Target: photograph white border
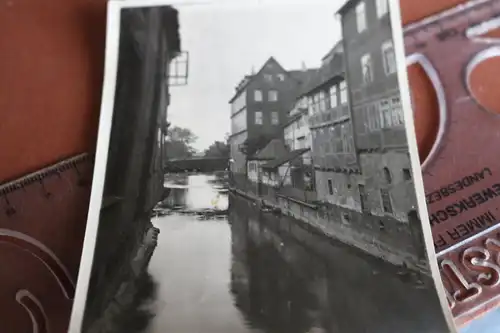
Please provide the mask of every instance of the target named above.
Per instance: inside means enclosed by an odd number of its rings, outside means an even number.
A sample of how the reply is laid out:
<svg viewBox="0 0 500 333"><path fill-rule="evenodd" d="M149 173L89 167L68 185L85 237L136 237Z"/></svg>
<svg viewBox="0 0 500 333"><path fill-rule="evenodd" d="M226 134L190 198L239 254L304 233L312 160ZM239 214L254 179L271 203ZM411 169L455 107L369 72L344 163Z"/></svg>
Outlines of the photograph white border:
<svg viewBox="0 0 500 333"><path fill-rule="evenodd" d="M79 271L68 330L68 332L74 333L81 332L94 257L105 180L110 137L114 107L118 61L120 31L121 5L114 1L109 1L107 7L107 16L104 73L97 142L90 200L83 246L80 262Z"/></svg>
<svg viewBox="0 0 500 333"><path fill-rule="evenodd" d="M449 307L437 260L425 197L425 192L421 165L418 151L410 92L407 70L407 62L403 36L403 31L400 8L400 0L388 0L389 3L393 42L396 60L397 70L397 76L399 84L401 103L402 104L408 148L413 175L413 179L418 211L420 218L429 265L441 306L444 315L451 333L458 332L456 327L454 318Z"/></svg>
<svg viewBox="0 0 500 333"><path fill-rule="evenodd" d="M68 332L74 333L81 332L82 327L94 256L105 180L114 106L118 62L121 10L127 8L150 7L171 5L192 6L207 5L214 6L254 8L261 5L304 4L304 0L222 0L215 1L156 0L109 0L107 7L106 44L103 86L95 161L87 222L76 288ZM425 194L414 128L413 115L409 93L401 93L409 90L407 69L399 4L399 0L388 0L394 47L397 65L397 72L400 89L408 147L413 173L418 209L430 268L445 319L452 333L457 333L452 314L449 308L439 270L436 257L425 198ZM308 0L309 5L331 3L332 0ZM333 12L332 18L336 17Z"/></svg>

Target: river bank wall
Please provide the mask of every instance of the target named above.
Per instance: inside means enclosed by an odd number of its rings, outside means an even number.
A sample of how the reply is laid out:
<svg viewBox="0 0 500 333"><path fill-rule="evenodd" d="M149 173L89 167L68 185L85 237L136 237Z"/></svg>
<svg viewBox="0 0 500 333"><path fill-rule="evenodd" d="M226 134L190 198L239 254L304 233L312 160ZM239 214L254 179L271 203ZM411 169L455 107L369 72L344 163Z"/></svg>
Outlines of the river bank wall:
<svg viewBox="0 0 500 333"><path fill-rule="evenodd" d="M427 262L425 252L416 239L417 237L409 226L388 217L371 216L339 206L319 204L306 202L282 194L271 188L249 182L245 184L240 181L236 182L233 181L230 188L231 193L251 201L261 209L266 207L287 216L291 217L302 225L315 231L354 247L364 252L397 266L404 266L427 276L431 275Z"/></svg>

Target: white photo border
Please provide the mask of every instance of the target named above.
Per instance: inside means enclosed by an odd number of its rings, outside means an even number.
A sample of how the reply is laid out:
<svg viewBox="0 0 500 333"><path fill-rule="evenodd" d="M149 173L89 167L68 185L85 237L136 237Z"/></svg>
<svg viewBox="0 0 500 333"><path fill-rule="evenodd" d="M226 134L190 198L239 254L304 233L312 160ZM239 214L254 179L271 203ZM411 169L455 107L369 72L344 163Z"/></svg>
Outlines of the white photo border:
<svg viewBox="0 0 500 333"><path fill-rule="evenodd" d="M93 263L100 217L105 180L109 146L113 115L116 86L120 33L121 3L114 1L109 1L107 5L107 13L105 53L104 73L97 142L91 192L84 240L75 292L68 331L74 333L81 332L85 312L85 308Z"/></svg>

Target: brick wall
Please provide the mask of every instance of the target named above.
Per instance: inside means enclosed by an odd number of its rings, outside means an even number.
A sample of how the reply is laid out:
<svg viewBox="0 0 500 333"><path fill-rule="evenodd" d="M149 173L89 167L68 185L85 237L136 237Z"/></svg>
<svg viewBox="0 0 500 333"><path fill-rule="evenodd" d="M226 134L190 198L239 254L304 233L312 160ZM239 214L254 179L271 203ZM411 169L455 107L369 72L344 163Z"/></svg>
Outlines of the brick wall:
<svg viewBox="0 0 500 333"><path fill-rule="evenodd" d="M405 178L405 172L411 170L409 155L407 151L392 151L383 153L360 154L360 161L367 198L365 205L368 211L377 216L389 216L401 221L408 221L407 215L410 210L415 208L416 202L416 196L414 186L412 180ZM383 211L380 189L387 189L390 197L392 209L392 213ZM389 171L390 183L386 178L386 170L384 173L384 167Z"/></svg>

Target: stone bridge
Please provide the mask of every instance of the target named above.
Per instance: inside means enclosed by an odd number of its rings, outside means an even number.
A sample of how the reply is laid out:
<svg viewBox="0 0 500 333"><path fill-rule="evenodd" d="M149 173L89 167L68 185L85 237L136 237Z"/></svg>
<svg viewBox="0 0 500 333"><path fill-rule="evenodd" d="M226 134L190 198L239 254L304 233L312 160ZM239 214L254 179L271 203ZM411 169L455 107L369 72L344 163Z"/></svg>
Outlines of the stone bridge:
<svg viewBox="0 0 500 333"><path fill-rule="evenodd" d="M171 159L166 161L164 169L164 173L173 173L196 172L207 173L219 171L223 171L229 168L229 157L191 157L193 158L181 159Z"/></svg>

